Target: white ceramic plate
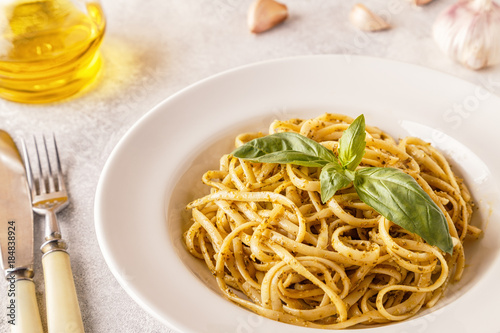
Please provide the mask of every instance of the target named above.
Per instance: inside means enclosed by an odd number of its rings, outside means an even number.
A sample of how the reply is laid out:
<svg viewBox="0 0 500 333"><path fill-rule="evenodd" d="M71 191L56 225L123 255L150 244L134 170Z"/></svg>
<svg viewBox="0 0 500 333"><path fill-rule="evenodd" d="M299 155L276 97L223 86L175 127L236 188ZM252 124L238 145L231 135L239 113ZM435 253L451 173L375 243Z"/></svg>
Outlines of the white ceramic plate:
<svg viewBox="0 0 500 333"><path fill-rule="evenodd" d="M272 120L299 117L309 118L328 112L349 114L354 117L364 112L368 124L377 126L397 137L409 135L418 136L438 146L453 161L454 169L467 180L479 208L473 223L485 229L484 238L466 246L468 266L461 282L453 286L435 308L407 321L362 331L391 333L469 332L496 333L500 331L498 316L500 293L500 190L500 161L498 145L500 117L500 99L479 87L453 77L421 67L366 57L311 56L259 63L220 74L191 86L164 101L133 126L119 143L111 155L100 178L95 201L95 221L99 244L109 267L125 290L144 308L166 324L182 332L275 332L319 332L315 329L302 328L265 319L233 304L220 295L211 275L201 262L191 257L184 249L181 236L186 224L182 217L186 203L208 190L202 186L200 179L205 170L218 167L219 156L231 151L235 134L244 131L265 130Z"/></svg>

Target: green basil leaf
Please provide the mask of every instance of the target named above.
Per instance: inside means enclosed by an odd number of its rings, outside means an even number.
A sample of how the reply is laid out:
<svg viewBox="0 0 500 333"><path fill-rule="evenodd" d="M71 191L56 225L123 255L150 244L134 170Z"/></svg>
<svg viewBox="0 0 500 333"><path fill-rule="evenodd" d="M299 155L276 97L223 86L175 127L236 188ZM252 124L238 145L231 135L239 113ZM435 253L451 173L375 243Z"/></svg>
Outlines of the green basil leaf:
<svg viewBox="0 0 500 333"><path fill-rule="evenodd" d="M323 167L321 171L319 179L320 179L321 197L322 202L324 203L331 199L338 190L343 188L349 185L353 181L338 162L332 162Z"/></svg>
<svg viewBox="0 0 500 333"><path fill-rule="evenodd" d="M388 219L407 230L420 236L429 244L438 247L445 252L452 253L453 246L446 219L443 213L430 197L411 176L398 169L373 167L357 170L355 174L354 185L360 199Z"/></svg>
<svg viewBox="0 0 500 333"><path fill-rule="evenodd" d="M365 139L366 135L365 130L365 122L364 115L358 116L344 132L339 140L339 145L338 150L339 156L339 160L344 168L354 171L361 161L365 153L366 144Z"/></svg>
<svg viewBox="0 0 500 333"><path fill-rule="evenodd" d="M333 152L315 141L297 133L289 132L282 132L255 139L239 147L231 153L235 157L263 163L272 163L291 164L314 167L322 167L331 162L338 161Z"/></svg>

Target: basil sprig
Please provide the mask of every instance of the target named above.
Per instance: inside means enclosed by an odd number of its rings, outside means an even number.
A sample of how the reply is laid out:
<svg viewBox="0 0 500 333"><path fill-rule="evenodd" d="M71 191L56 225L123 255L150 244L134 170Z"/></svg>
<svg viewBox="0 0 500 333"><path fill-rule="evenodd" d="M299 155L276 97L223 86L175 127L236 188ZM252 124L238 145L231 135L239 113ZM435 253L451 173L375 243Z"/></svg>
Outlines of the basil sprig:
<svg viewBox="0 0 500 333"><path fill-rule="evenodd" d="M367 167L358 167L365 153L365 118L361 114L344 132L339 141L338 150L338 157L330 150L315 141L296 133L288 132L278 133L255 139L241 146L231 153L235 157L261 163L269 163L292 164L311 167L320 167L321 198L324 203L331 199L337 191L348 186L352 183L360 199L390 221L423 238L428 244L435 246L448 253L452 253L453 246L446 219L443 213L430 197L411 176L398 169L393 168Z"/></svg>

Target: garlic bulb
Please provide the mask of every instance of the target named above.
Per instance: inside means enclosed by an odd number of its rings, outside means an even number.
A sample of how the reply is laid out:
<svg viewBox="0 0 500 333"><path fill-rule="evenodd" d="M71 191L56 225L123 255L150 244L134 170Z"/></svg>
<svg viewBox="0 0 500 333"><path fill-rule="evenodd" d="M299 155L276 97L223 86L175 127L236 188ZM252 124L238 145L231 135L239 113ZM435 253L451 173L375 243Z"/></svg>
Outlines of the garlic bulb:
<svg viewBox="0 0 500 333"><path fill-rule="evenodd" d="M440 47L448 56L469 68L476 70L495 64L500 63L500 6L491 0L460 0L459 2L451 6L439 15L433 27L433 34L434 38Z"/></svg>

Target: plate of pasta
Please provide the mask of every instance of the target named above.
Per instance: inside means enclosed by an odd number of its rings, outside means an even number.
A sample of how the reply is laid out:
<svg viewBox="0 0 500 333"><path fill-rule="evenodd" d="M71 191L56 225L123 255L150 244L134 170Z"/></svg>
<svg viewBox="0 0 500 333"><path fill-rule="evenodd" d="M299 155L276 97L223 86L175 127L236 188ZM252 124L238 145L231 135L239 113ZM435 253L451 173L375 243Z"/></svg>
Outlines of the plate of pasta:
<svg viewBox="0 0 500 333"><path fill-rule="evenodd" d="M373 58L329 55L288 58L245 66L208 78L171 96L139 120L120 141L105 166L98 185L95 203L95 223L99 244L106 261L118 281L137 303L165 324L181 332L317 332L321 329L341 329L347 332L440 332L444 331L498 333L500 325L494 318L499 307L500 285L497 281L500 273L500 158L495 152L496 124L500 122L500 99L487 90L451 76L417 66Z"/></svg>

